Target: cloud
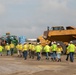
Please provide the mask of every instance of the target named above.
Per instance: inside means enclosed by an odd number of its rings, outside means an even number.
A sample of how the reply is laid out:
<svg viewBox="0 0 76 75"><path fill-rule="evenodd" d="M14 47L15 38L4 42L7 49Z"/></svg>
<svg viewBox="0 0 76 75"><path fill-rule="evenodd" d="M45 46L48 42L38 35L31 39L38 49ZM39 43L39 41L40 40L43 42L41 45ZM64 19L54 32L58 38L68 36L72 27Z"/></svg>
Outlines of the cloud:
<svg viewBox="0 0 76 75"><path fill-rule="evenodd" d="M0 14L1 16L4 12L5 14L5 6L2 4L0 4Z"/></svg>
<svg viewBox="0 0 76 75"><path fill-rule="evenodd" d="M25 34L27 36L31 37L35 36L39 36L44 32L42 31L46 30L47 26L51 26L49 27L56 25L54 26L59 25L57 26L61 25L65 26L70 25L74 25L75 27L76 23L76 9L75 0L0 0L1 6L0 12L3 12L1 13L5 12L5 7L6 9L6 14L2 16L4 17L0 17L0 22L3 28L3 24L5 29L6 27L5 33L6 31L10 31L10 32L18 35Z"/></svg>
<svg viewBox="0 0 76 75"><path fill-rule="evenodd" d="M37 9L38 17L36 15L36 19L37 18L39 22L45 22L43 23L47 22L45 23L49 24L53 25L51 24L57 25L61 25L61 24L65 25L69 24L74 24L75 22L76 25L76 22L74 21L76 17L76 10L75 9L71 9L69 5L68 7L69 1L70 0L41 0L41 7L39 9L38 11ZM73 23L73 22L74 22L74 23Z"/></svg>
<svg viewBox="0 0 76 75"><path fill-rule="evenodd" d="M8 4L24 4L22 3L29 1L27 0L0 0L1 3Z"/></svg>

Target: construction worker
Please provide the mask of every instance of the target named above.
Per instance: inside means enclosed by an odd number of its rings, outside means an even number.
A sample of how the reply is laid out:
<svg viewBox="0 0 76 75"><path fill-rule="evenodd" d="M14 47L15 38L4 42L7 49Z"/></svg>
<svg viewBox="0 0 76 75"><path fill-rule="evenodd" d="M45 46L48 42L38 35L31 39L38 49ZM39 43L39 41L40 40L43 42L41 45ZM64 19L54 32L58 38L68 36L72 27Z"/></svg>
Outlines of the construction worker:
<svg viewBox="0 0 76 75"><path fill-rule="evenodd" d="M57 59L58 63L60 61L61 63L61 58L62 48L58 42L57 44L57 57L58 61Z"/></svg>
<svg viewBox="0 0 76 75"><path fill-rule="evenodd" d="M35 44L32 44L31 56L33 60L34 59L35 51Z"/></svg>
<svg viewBox="0 0 76 75"><path fill-rule="evenodd" d="M23 46L23 56L25 60L27 59L28 51L28 46L26 42L25 42Z"/></svg>
<svg viewBox="0 0 76 75"><path fill-rule="evenodd" d="M22 51L23 47L21 43L19 43L19 57L22 57Z"/></svg>
<svg viewBox="0 0 76 75"><path fill-rule="evenodd" d="M50 49L50 45L49 47L48 43L46 43L46 47L45 45L44 49L46 53L46 59L49 60Z"/></svg>
<svg viewBox="0 0 76 75"><path fill-rule="evenodd" d="M10 45L7 43L5 47L5 49L7 52L7 56L10 55Z"/></svg>
<svg viewBox="0 0 76 75"><path fill-rule="evenodd" d="M10 47L11 55L12 56L13 55L15 46L14 45L11 41Z"/></svg>
<svg viewBox="0 0 76 75"><path fill-rule="evenodd" d="M56 41L54 41L52 46L51 49L53 53L53 61L57 61L56 60L57 53L56 55L57 48Z"/></svg>
<svg viewBox="0 0 76 75"><path fill-rule="evenodd" d="M30 42L28 46L29 52L29 58L31 58L31 57L32 45Z"/></svg>
<svg viewBox="0 0 76 75"><path fill-rule="evenodd" d="M20 55L19 52L19 42L16 46L18 57Z"/></svg>
<svg viewBox="0 0 76 75"><path fill-rule="evenodd" d="M51 60L53 61L53 55L52 48L53 42L51 42L50 51Z"/></svg>
<svg viewBox="0 0 76 75"><path fill-rule="evenodd" d="M3 46L2 47L0 43L0 54L2 57Z"/></svg>
<svg viewBox="0 0 76 75"><path fill-rule="evenodd" d="M75 46L73 43L73 41L70 41L70 45L68 47L70 54L70 61L73 62L74 60L74 58Z"/></svg>
<svg viewBox="0 0 76 75"><path fill-rule="evenodd" d="M40 60L41 58L40 54L41 56L42 45L41 47L40 43L36 43L38 44L36 45L35 50L37 54L37 60Z"/></svg>
<svg viewBox="0 0 76 75"><path fill-rule="evenodd" d="M69 55L70 54L69 51L69 45L70 45L69 43L66 49L66 55L67 53L66 61L68 61Z"/></svg>

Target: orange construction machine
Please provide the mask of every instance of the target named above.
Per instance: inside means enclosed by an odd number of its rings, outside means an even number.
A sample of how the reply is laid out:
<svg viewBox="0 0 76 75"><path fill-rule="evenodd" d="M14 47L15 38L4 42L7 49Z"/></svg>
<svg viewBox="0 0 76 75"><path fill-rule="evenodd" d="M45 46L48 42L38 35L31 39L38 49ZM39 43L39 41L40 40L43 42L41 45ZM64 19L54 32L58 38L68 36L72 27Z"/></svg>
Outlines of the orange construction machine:
<svg viewBox="0 0 76 75"><path fill-rule="evenodd" d="M71 41L73 41L73 43L76 43L76 28L72 27L73 26L68 26L65 28L62 26L55 26L50 29L48 26L47 31L44 31L42 39L43 37L45 40L49 40L50 42L55 41L58 43L60 43L63 49L64 54L66 52L66 48L67 44ZM40 41L42 41L41 38Z"/></svg>

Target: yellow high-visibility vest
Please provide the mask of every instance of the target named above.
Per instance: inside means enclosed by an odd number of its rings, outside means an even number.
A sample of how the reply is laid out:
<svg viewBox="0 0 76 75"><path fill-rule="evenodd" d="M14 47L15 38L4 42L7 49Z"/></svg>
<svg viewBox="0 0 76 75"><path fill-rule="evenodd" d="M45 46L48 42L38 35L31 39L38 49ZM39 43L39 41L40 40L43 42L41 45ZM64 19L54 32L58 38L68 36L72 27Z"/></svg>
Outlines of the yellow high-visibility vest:
<svg viewBox="0 0 76 75"><path fill-rule="evenodd" d="M58 45L54 44L52 46L52 51L57 51L57 46Z"/></svg>
<svg viewBox="0 0 76 75"><path fill-rule="evenodd" d="M57 53L61 53L62 49L62 47L57 47Z"/></svg>
<svg viewBox="0 0 76 75"><path fill-rule="evenodd" d="M19 50L19 43L16 47L17 50Z"/></svg>
<svg viewBox="0 0 76 75"><path fill-rule="evenodd" d="M10 45L6 45L5 48L6 50L10 50Z"/></svg>
<svg viewBox="0 0 76 75"><path fill-rule="evenodd" d="M32 51L35 51L35 45L32 45Z"/></svg>
<svg viewBox="0 0 76 75"><path fill-rule="evenodd" d="M19 45L19 50L22 50L23 48L22 44Z"/></svg>
<svg viewBox="0 0 76 75"><path fill-rule="evenodd" d="M26 44L24 45L23 46L23 51L27 51L28 49L28 45Z"/></svg>
<svg viewBox="0 0 76 75"><path fill-rule="evenodd" d="M75 45L74 44L71 44L68 46L69 52L75 52Z"/></svg>
<svg viewBox="0 0 76 75"><path fill-rule="evenodd" d="M3 48L4 47L0 46L0 52L2 52Z"/></svg>
<svg viewBox="0 0 76 75"><path fill-rule="evenodd" d="M29 50L32 50L32 44L28 44L30 45L28 46Z"/></svg>
<svg viewBox="0 0 76 75"><path fill-rule="evenodd" d="M41 45L37 45L35 48L36 52L41 52L42 48Z"/></svg>
<svg viewBox="0 0 76 75"><path fill-rule="evenodd" d="M15 47L14 44L10 44L10 48L14 48Z"/></svg>
<svg viewBox="0 0 76 75"><path fill-rule="evenodd" d="M50 52L50 46L46 45L44 48L45 52Z"/></svg>

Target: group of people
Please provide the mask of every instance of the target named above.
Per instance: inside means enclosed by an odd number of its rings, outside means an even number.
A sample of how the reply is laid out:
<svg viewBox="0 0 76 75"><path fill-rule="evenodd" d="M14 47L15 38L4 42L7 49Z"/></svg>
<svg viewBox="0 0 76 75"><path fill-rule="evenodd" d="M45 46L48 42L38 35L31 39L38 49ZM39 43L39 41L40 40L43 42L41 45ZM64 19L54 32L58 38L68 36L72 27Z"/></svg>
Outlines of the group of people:
<svg viewBox="0 0 76 75"><path fill-rule="evenodd" d="M25 61L27 58L29 54L29 58L35 59L33 58L36 56L37 56L37 60L40 60L42 57L41 58L42 52L45 52L45 56L46 60L49 60L51 57L52 62L53 61L61 62L61 57L63 50L63 49L60 44L61 43L56 43L56 41L55 41L51 43L51 45L50 47L48 43L45 43L47 44L43 47L39 41L37 44L24 42L26 43L23 44L19 43L15 46L11 41L11 44L8 44L8 43L4 46L6 47L2 47L0 44L0 54L2 57L2 51L3 49L6 50L6 54L7 56L10 55L12 56L14 53L15 48L17 51L18 57L24 57ZM70 55L70 61L73 62L74 60L74 53L76 49L76 46L72 43L74 42L70 41L70 45L69 43L66 49L66 53L67 55L66 60L67 62Z"/></svg>
<svg viewBox="0 0 76 75"><path fill-rule="evenodd" d="M6 43L5 47L4 45L3 47L0 43L0 54L2 57L3 51L3 50L7 50L5 51L7 56L10 55L12 56L14 54L14 50L15 46L11 41L11 44Z"/></svg>

